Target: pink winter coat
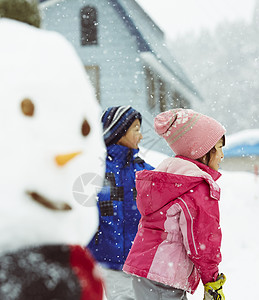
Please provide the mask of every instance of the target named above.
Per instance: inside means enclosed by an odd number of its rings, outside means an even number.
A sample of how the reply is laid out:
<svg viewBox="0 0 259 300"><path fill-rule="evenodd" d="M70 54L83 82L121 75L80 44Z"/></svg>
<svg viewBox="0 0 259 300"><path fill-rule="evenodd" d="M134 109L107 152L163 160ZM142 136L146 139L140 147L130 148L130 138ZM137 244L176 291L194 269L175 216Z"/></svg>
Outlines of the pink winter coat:
<svg viewBox="0 0 259 300"><path fill-rule="evenodd" d="M124 265L123 270L128 273L143 277L193 293L198 285L201 277L203 284L216 280L218 273L218 265L221 260L220 246L221 242L221 231L219 223L219 212L218 201L220 197L220 190L215 181L222 175L201 163L181 156L164 160L154 171L137 171L136 181L137 195L137 206L142 216L139 225L137 234L132 247Z"/></svg>

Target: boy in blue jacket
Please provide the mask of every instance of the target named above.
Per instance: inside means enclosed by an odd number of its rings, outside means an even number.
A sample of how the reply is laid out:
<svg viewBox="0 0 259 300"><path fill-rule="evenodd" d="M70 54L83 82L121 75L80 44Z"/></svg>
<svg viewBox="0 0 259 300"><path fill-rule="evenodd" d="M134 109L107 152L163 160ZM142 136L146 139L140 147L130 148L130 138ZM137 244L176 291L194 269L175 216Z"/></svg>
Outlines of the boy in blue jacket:
<svg viewBox="0 0 259 300"><path fill-rule="evenodd" d="M140 214L137 209L136 202L135 173L143 169L152 170L154 168L138 157L138 145L143 137L140 130L142 118L141 114L130 106L120 106L116 107L109 107L103 113L101 118L103 125L105 143L107 147L106 168L106 173L104 185L98 196L99 220L99 228L96 234L88 246L93 255L103 268L103 273L106 285L106 295L108 300L116 299L125 300L135 299L131 284L131 279L127 274L123 273L122 268L130 249L136 234L138 225L140 218Z"/></svg>

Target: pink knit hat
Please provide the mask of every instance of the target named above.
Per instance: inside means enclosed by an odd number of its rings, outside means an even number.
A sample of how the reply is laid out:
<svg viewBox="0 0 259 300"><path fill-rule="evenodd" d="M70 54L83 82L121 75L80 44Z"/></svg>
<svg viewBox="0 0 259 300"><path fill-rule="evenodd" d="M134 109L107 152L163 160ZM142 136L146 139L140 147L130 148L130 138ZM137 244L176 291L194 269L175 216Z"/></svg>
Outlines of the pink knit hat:
<svg viewBox="0 0 259 300"><path fill-rule="evenodd" d="M156 131L160 136L164 137L167 142L176 155L181 155L193 159L197 159L203 156L212 149L215 145L226 132L225 128L218 122L212 118L189 109L173 109L157 115L154 121L154 126Z"/></svg>

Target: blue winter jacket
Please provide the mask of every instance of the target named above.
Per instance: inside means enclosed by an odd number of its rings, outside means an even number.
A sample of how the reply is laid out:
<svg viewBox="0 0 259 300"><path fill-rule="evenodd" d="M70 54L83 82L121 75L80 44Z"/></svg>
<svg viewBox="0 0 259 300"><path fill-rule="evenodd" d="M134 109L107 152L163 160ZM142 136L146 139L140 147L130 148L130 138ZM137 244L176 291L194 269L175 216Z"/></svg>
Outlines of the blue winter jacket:
<svg viewBox="0 0 259 300"><path fill-rule="evenodd" d="M150 170L155 169L137 156L139 149L130 149L124 146L115 144L107 147L106 170L104 185L98 196L99 222L99 227L97 232L91 241L88 247L97 261L102 264L107 268L121 270L126 259L136 234L138 225L140 218L140 214L137 208L136 203L135 172L145 169Z"/></svg>

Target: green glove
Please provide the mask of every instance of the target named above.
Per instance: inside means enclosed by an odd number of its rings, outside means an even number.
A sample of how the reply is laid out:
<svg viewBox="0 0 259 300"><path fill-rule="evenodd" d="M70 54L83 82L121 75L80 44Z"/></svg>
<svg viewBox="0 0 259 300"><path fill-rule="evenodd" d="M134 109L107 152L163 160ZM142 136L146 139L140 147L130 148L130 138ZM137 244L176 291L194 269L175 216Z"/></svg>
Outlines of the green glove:
<svg viewBox="0 0 259 300"><path fill-rule="evenodd" d="M214 282L209 282L204 285L204 299L202 300L225 300L225 297L223 293L222 287L226 280L226 278L224 274L222 273L216 278L218 279Z"/></svg>

